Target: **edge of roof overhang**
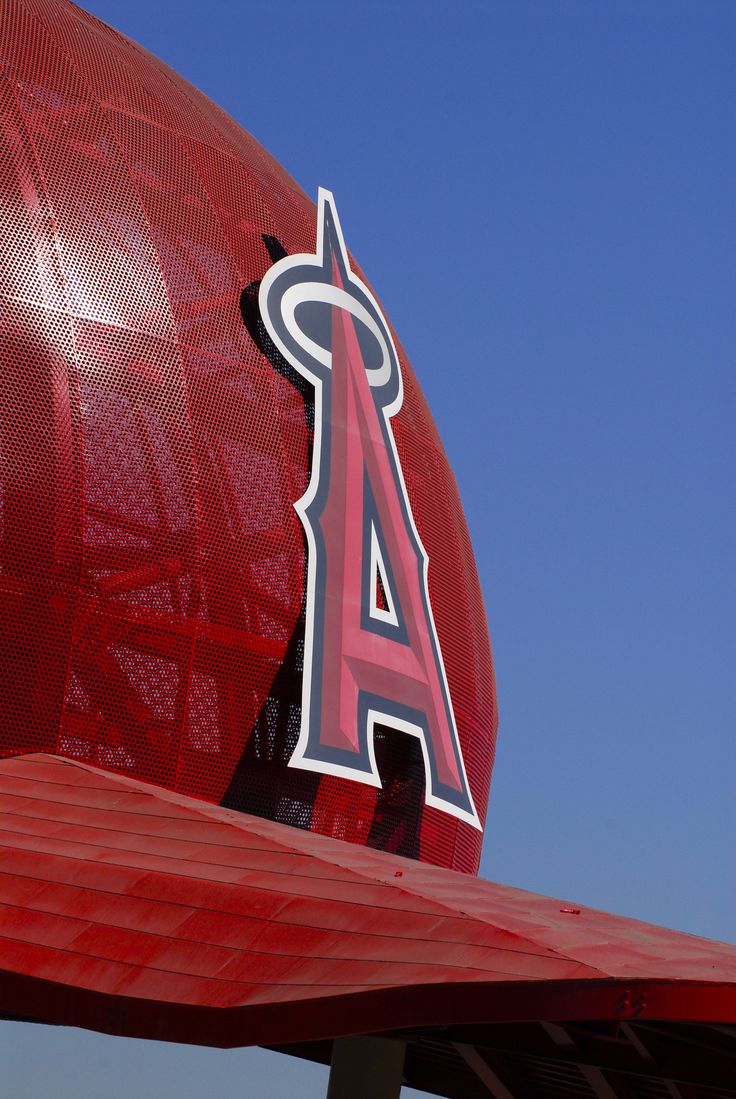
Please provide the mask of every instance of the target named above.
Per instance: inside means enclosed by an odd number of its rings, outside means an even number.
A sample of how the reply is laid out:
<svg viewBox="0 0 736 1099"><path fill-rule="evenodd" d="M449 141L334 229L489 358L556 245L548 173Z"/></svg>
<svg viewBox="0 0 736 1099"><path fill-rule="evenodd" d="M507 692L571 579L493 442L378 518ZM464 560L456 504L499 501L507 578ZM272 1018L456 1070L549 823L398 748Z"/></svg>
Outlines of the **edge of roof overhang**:
<svg viewBox="0 0 736 1099"><path fill-rule="evenodd" d="M257 1045L280 1045L391 1031L509 1023L595 1021L646 1021L736 1024L736 984L716 984L708 982L653 980L626 981L618 979L493 983L472 982L452 985L420 985L395 987L310 1000L222 1008L142 999L99 992L5 971L0 973L0 1012L38 1022L79 1027L113 1035L223 1048Z"/></svg>

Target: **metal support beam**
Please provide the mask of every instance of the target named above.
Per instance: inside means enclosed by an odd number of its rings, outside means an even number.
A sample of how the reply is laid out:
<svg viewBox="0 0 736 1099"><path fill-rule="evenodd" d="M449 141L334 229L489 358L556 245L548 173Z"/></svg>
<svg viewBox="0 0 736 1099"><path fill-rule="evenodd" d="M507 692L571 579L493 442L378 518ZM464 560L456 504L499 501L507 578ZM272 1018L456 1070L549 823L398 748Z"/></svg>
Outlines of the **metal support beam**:
<svg viewBox="0 0 736 1099"><path fill-rule="evenodd" d="M563 1025L556 1023L543 1022L542 1026L558 1047L566 1051L570 1051L570 1055L577 1063L577 1067L595 1093L597 1099L619 1099L618 1095L600 1068L577 1059L572 1051L577 1051L577 1044Z"/></svg>
<svg viewBox="0 0 736 1099"><path fill-rule="evenodd" d="M645 1061L654 1063L654 1060L646 1046L633 1027L625 1021L620 1024L620 1030L627 1038ZM681 1091L673 1080L662 1077L662 1082L669 1092L671 1099L683 1099Z"/></svg>
<svg viewBox="0 0 736 1099"><path fill-rule="evenodd" d="M599 1068L586 1064L579 1064L580 1071L588 1082L595 1093L597 1099L619 1099L621 1098Z"/></svg>
<svg viewBox="0 0 736 1099"><path fill-rule="evenodd" d="M480 1054L474 1046L462 1043L454 1043L455 1048L475 1074L478 1079L484 1084L493 1099L514 1099L514 1095L491 1067Z"/></svg>
<svg viewBox="0 0 736 1099"><path fill-rule="evenodd" d="M399 1099L402 1085L406 1043L402 1041L368 1036L334 1039L327 1095L327 1099Z"/></svg>

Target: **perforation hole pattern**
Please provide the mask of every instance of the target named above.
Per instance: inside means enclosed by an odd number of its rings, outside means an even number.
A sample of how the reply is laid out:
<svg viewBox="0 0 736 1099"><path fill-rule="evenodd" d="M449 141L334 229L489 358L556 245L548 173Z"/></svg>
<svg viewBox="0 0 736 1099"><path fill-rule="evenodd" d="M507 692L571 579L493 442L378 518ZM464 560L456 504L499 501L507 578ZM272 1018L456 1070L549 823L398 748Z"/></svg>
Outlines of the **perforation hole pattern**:
<svg viewBox="0 0 736 1099"><path fill-rule="evenodd" d="M256 141L206 98L138 46L64 0L3 0L0 45L0 755L46 750L217 803L468 872L477 871L481 833L445 814L423 807L423 767L413 737L382 735L384 790L288 768L299 726L303 635L304 535L293 506L308 483L312 416L311 397L270 365L242 322L240 293L262 277L272 262L263 237L275 237L289 253L315 250L316 207ZM430 593L475 805L485 817L496 732L495 688L483 604L457 488L411 367L401 352L406 400L392 424L416 522L430 560Z"/></svg>

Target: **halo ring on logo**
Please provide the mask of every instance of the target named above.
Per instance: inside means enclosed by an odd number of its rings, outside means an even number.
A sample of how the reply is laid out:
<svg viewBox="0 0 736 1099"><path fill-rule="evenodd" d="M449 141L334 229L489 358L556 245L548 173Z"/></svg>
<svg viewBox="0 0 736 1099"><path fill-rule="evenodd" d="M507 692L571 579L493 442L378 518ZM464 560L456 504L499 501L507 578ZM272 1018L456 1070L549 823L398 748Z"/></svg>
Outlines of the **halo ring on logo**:
<svg viewBox="0 0 736 1099"><path fill-rule="evenodd" d="M387 340L378 323L365 306L346 290L327 283L314 281L291 285L284 293L281 302L282 319L289 334L316 362L330 369L332 362L332 354L330 350L323 348L308 336L300 326L296 316L296 310L301 305L324 304L346 310L358 321L365 326L378 343L381 354L381 362L378 367L366 368L370 386L383 386L390 381L392 369L392 362Z"/></svg>

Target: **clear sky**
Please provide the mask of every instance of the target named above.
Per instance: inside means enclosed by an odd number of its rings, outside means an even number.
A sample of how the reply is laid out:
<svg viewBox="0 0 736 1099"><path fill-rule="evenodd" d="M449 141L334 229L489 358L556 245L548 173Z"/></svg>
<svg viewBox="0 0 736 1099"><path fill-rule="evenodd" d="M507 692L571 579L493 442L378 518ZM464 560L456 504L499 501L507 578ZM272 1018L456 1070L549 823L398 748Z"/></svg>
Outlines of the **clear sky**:
<svg viewBox="0 0 736 1099"><path fill-rule="evenodd" d="M347 240L400 334L432 409L460 486L483 584L496 663L501 723L481 873L496 880L713 937L736 940L735 553L734 465L736 222L736 6L729 0L486 0L361 2L89 0L86 7L166 60L248 128L313 196L319 184L334 190ZM52 1071L54 1099L251 1096L266 1099L323 1095L324 1070L255 1050L218 1052L112 1039L61 1029L6 1024L0 1027L3 1099L47 1096Z"/></svg>

